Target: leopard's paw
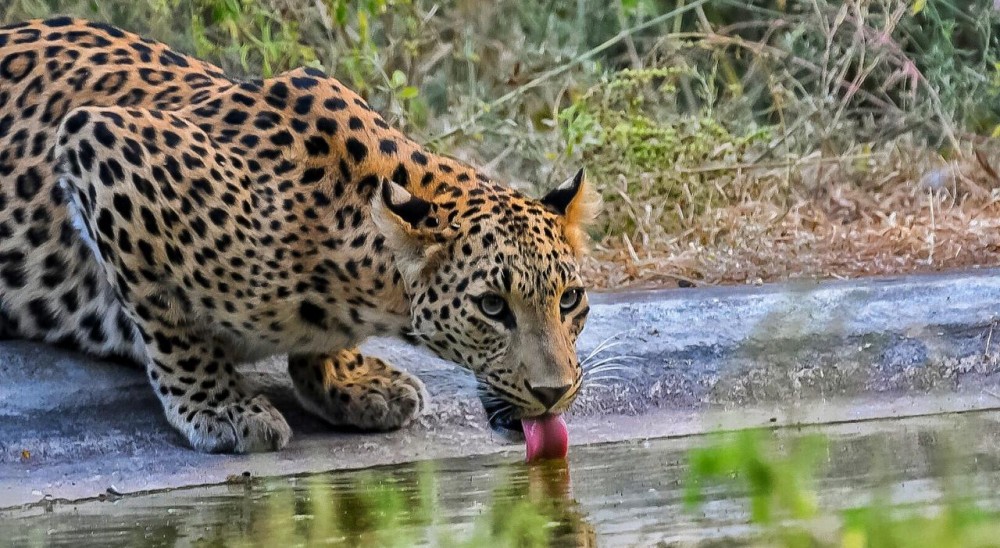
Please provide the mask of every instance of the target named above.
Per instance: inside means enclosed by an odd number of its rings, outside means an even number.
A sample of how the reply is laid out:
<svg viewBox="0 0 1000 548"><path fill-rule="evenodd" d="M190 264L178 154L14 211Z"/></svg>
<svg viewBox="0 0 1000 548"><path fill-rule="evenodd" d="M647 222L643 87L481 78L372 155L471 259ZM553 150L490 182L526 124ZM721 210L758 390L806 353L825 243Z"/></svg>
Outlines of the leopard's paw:
<svg viewBox="0 0 1000 548"><path fill-rule="evenodd" d="M178 427L187 437L193 448L199 451L210 453L250 453L276 451L282 449L291 438L291 429L281 414L266 397L259 395L245 400L226 403L216 407L207 407L191 411L179 418L184 422Z"/></svg>
<svg viewBox="0 0 1000 548"><path fill-rule="evenodd" d="M397 369L376 358L366 357L363 371L344 382L330 382L324 387L311 390L298 390L300 398L308 409L334 425L349 426L368 431L388 431L405 427L426 410L429 399L427 391L422 381L412 374Z"/></svg>
<svg viewBox="0 0 1000 548"><path fill-rule="evenodd" d="M344 404L344 422L365 430L386 431L405 427L425 411L429 397L422 381L415 376L402 371L391 370L397 376L379 377L371 377L354 386L337 389L336 393L331 389L331 398L336 397Z"/></svg>

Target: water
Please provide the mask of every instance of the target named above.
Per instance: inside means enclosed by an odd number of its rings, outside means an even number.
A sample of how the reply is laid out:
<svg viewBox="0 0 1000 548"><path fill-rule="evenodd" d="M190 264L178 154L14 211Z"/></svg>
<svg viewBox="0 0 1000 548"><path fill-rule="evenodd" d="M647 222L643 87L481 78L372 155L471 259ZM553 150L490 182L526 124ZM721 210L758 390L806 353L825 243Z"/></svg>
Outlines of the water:
<svg viewBox="0 0 1000 548"><path fill-rule="evenodd" d="M572 448L569 464L556 463L528 466L507 455L448 460L367 470L281 478L233 478L230 484L126 496L115 500L59 502L0 512L0 545L27 546L313 546L455 545L484 546L548 544L558 546L740 545L759 530L749 525L746 492L738 487L706 486L706 503L694 511L683 504L689 450L712 442L708 437L694 437ZM780 448L805 432L822 433L830 440L815 482L819 505L828 513L866 503L878 487L895 502L931 509L941 498L945 474L985 507L997 508L1000 479L1000 413L980 413L777 430L770 435Z"/></svg>

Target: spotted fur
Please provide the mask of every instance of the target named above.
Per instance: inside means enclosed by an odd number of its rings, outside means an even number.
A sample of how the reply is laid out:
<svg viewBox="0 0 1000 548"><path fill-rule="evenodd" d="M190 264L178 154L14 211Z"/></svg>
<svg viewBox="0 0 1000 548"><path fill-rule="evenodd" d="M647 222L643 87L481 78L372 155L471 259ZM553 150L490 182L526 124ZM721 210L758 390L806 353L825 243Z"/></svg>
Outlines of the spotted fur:
<svg viewBox="0 0 1000 548"><path fill-rule="evenodd" d="M566 410L580 386L581 373L574 348L588 309L576 263L584 245L581 228L593 211L582 172L540 200L530 199L450 158L432 154L392 128L357 95L316 69L298 69L264 81L236 81L211 65L174 52L164 45L103 24L62 17L0 27L0 335L39 340L143 364L168 418L198 451L245 452L280 449L291 437L288 425L269 400L245 387L237 363L287 353L289 372L303 407L334 424L374 430L401 428L426 408L426 391L418 378L355 349L367 336L394 335L423 345L471 370L480 382L487 408L512 418Z"/></svg>

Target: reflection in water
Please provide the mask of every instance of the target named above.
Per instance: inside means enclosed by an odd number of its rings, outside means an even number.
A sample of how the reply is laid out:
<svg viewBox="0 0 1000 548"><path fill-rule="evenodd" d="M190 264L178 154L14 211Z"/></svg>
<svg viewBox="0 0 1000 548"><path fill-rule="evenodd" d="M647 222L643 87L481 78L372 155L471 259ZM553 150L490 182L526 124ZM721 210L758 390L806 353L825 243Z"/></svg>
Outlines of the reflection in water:
<svg viewBox="0 0 1000 548"><path fill-rule="evenodd" d="M13 538L16 545L47 546L63 542L75 546L89 545L206 546L262 546L275 547L299 545L389 546L434 545L457 546L597 546L596 535L573 499L569 465L561 460L531 464L487 462L445 461L363 471L283 478L238 478L226 485L125 498L116 502L91 502L25 512L19 521L0 519L0 538Z"/></svg>
<svg viewBox="0 0 1000 548"><path fill-rule="evenodd" d="M530 465L509 468L508 478L494 494L491 521L490 538L499 539L506 535L515 546L536 545L554 545L588 547L597 545L595 532L578 509L576 501L571 498L570 470L566 461L546 461Z"/></svg>
<svg viewBox="0 0 1000 548"><path fill-rule="evenodd" d="M519 455L481 457L286 478L255 479L222 485L125 497L115 502L85 502L0 512L0 546L9 541L15 546L257 546L278 547L326 545L345 546L559 546L742 545L754 529L749 525L746 492L724 486L706 488L702 508L692 511L683 504L689 449L708 443L703 437L573 448L569 462L521 463ZM896 420L825 427L819 430L831 439L817 472L818 507L831 512L861 503L880 485L895 500L931 505L939 498L943 448L955 454L946 461L963 463L959 471L970 487L965 492L984 502L1000 504L999 414L978 413L957 417ZM787 445L802 433L795 428L774 432L774 442Z"/></svg>
<svg viewBox="0 0 1000 548"><path fill-rule="evenodd" d="M242 544L265 546L339 544L354 546L404 546L419 544L541 546L550 545L595 546L595 532L586 523L571 497L569 469L565 462L547 462L529 466L515 465L492 468L493 478L477 478L496 484L487 490L470 476L467 493L460 492L461 485L449 485L445 491L437 481L438 473L432 463L351 474L341 479L320 475L287 480L269 480L260 485L230 485L229 490L242 502L212 506L216 515L208 520L212 524L197 542L209 545ZM467 499L466 511L459 510Z"/></svg>

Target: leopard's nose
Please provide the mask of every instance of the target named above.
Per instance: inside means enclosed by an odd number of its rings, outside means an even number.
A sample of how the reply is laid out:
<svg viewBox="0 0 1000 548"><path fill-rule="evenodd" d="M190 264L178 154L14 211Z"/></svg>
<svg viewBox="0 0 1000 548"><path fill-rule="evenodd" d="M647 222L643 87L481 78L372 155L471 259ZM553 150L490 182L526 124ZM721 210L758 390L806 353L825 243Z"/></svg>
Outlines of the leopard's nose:
<svg viewBox="0 0 1000 548"><path fill-rule="evenodd" d="M530 392L536 400L544 406L546 410L550 410L558 404L570 389L572 385L568 384L556 387L532 387L529 382L525 384Z"/></svg>

